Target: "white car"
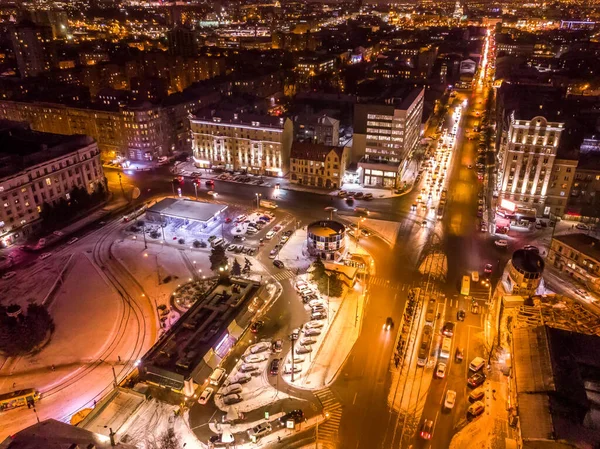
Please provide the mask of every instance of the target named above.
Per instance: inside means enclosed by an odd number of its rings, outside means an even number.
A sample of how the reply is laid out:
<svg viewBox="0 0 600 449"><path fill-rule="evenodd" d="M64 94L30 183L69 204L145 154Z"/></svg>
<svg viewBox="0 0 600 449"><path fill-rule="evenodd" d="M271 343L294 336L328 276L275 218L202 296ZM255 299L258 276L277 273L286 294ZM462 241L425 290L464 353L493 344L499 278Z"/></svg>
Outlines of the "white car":
<svg viewBox="0 0 600 449"><path fill-rule="evenodd" d="M304 328L307 329L319 329L324 327L324 323L320 321L312 321L305 323Z"/></svg>
<svg viewBox="0 0 600 449"><path fill-rule="evenodd" d="M244 357L244 361L247 363L259 363L264 361L268 358L265 355L261 354L251 354Z"/></svg>
<svg viewBox="0 0 600 449"><path fill-rule="evenodd" d="M324 304L322 300L320 299L312 299L314 300L310 300L309 303L308 303L311 308L314 307L323 306Z"/></svg>
<svg viewBox="0 0 600 449"><path fill-rule="evenodd" d="M257 354L261 352L263 352L269 349L270 348L270 344L266 342L260 342L250 347L250 352L253 354Z"/></svg>
<svg viewBox="0 0 600 449"><path fill-rule="evenodd" d="M446 364L442 362L439 362L436 369L436 377L440 378L444 378L445 377L446 369Z"/></svg>
<svg viewBox="0 0 600 449"><path fill-rule="evenodd" d="M499 239L501 240L497 240L493 243L498 247L505 248L508 246L508 241L504 239Z"/></svg>
<svg viewBox="0 0 600 449"><path fill-rule="evenodd" d="M321 334L321 330L319 329L313 329L309 328L304 330L304 334L306 337L317 336Z"/></svg>
<svg viewBox="0 0 600 449"><path fill-rule="evenodd" d="M210 190L212 191L208 191L208 195L210 195L214 197L217 197L218 195L218 193L214 191Z"/></svg>
<svg viewBox="0 0 600 449"><path fill-rule="evenodd" d="M77 237L75 237L71 239L67 242L68 245L72 245L73 244L79 240Z"/></svg>
<svg viewBox="0 0 600 449"><path fill-rule="evenodd" d="M5 280L9 279L13 277L17 274L15 271L10 271L2 275L2 279L6 279Z"/></svg>
<svg viewBox="0 0 600 449"><path fill-rule="evenodd" d="M284 368L284 374L291 374L292 372L292 365L290 364L286 364ZM293 372L295 373L299 373L302 369L301 365L294 363L294 367Z"/></svg>
<svg viewBox="0 0 600 449"><path fill-rule="evenodd" d="M275 235L276 233L274 231L270 231L266 234L265 238L268 240L271 240Z"/></svg>
<svg viewBox="0 0 600 449"><path fill-rule="evenodd" d="M302 338L299 343L303 346L309 346L314 344L315 342L316 344L316 340L311 338Z"/></svg>
<svg viewBox="0 0 600 449"><path fill-rule="evenodd" d="M444 405L446 409L451 409L454 407L456 399L456 391L452 390L448 390L446 394Z"/></svg>
<svg viewBox="0 0 600 449"><path fill-rule="evenodd" d="M198 400L198 404L205 405L208 401L212 395L214 391L214 389L210 387L207 387L201 394Z"/></svg>
<svg viewBox="0 0 600 449"><path fill-rule="evenodd" d="M41 255L40 255L39 259L42 260L43 260L51 256L53 254L49 252L48 253L44 253Z"/></svg>
<svg viewBox="0 0 600 449"><path fill-rule="evenodd" d="M226 386L221 389L220 393L222 396L226 396L232 394L237 394L242 392L242 385L238 383L233 383Z"/></svg>

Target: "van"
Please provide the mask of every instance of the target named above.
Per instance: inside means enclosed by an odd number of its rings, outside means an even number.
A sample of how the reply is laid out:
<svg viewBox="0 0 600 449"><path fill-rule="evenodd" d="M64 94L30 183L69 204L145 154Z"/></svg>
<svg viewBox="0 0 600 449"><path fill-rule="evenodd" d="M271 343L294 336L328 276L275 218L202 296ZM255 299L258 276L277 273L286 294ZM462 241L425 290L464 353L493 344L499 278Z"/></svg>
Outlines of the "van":
<svg viewBox="0 0 600 449"><path fill-rule="evenodd" d="M209 379L209 383L216 386L220 384L222 380L226 377L226 372L223 368L217 367L210 376Z"/></svg>
<svg viewBox="0 0 600 449"><path fill-rule="evenodd" d="M469 369L474 372L477 372L482 369L485 364L485 359L484 359L480 357L475 357L471 362L469 366Z"/></svg>

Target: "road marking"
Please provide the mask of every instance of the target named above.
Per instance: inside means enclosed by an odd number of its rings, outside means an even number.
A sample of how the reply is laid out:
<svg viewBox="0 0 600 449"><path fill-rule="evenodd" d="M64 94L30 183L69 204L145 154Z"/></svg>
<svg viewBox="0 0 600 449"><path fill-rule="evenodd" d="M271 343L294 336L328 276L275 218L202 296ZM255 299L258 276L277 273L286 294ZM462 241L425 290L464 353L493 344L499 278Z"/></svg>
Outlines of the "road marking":
<svg viewBox="0 0 600 449"><path fill-rule="evenodd" d="M354 398L352 404L354 405L356 402L358 392L355 392Z"/></svg>

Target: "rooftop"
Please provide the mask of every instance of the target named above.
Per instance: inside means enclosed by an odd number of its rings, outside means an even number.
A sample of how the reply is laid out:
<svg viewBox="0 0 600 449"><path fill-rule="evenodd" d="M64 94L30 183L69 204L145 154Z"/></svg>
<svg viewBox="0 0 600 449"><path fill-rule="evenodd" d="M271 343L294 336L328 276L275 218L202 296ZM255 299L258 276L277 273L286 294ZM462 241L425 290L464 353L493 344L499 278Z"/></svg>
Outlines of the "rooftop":
<svg viewBox="0 0 600 449"><path fill-rule="evenodd" d="M229 110L217 110L208 108L200 111L191 120L192 123L197 122L208 122L216 125L223 124L241 125L264 128L283 129L286 118L272 116L268 115L248 113L240 113Z"/></svg>
<svg viewBox="0 0 600 449"><path fill-rule="evenodd" d="M169 198L165 198L148 209L148 212L152 212L169 217L189 219L202 222L207 222L215 216L226 209L228 207L221 204L210 203L185 199Z"/></svg>
<svg viewBox="0 0 600 449"><path fill-rule="evenodd" d="M86 147L95 141L90 137L82 135L63 135L32 131L15 122L13 127L4 122L4 126L0 130L0 176L7 176L30 167Z"/></svg>
<svg viewBox="0 0 600 449"><path fill-rule="evenodd" d="M519 249L513 253L511 261L513 266L517 269L523 272L532 273L539 273L543 272L544 267L545 263L541 256L533 251L523 250L525 249Z"/></svg>
<svg viewBox="0 0 600 449"><path fill-rule="evenodd" d="M554 235L554 240L561 242L582 253L586 256L596 261L600 261L600 240L583 233L573 233L555 236Z"/></svg>
<svg viewBox="0 0 600 449"><path fill-rule="evenodd" d="M564 122L564 113L562 116L562 91L555 87L535 85L517 84L506 82L501 85L499 94L502 98L502 102L505 113L514 113L515 120L530 120L537 116L541 116L552 122Z"/></svg>
<svg viewBox="0 0 600 449"><path fill-rule="evenodd" d="M343 153L344 148L319 144L309 143L293 142L290 157L296 159L316 161L325 161L330 152L334 151L340 159Z"/></svg>
<svg viewBox="0 0 600 449"><path fill-rule="evenodd" d="M339 234L343 233L345 229L344 225L336 221L328 220L322 220L320 221L314 222L308 225L308 232L316 236L323 237L328 237Z"/></svg>
<svg viewBox="0 0 600 449"><path fill-rule="evenodd" d="M110 439L105 436L96 434L87 430L77 427L53 419L49 419L28 427L12 436L7 438L4 442L0 443L0 449L62 449L75 447L79 448L110 449L108 448L125 449L137 449L132 445L119 443L114 446L111 445Z"/></svg>

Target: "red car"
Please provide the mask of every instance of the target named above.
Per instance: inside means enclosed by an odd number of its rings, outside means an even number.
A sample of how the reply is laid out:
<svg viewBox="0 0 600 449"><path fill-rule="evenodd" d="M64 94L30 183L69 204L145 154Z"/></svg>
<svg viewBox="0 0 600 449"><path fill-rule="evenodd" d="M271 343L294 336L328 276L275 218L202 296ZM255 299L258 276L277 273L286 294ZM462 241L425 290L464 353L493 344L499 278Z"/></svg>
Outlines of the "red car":
<svg viewBox="0 0 600 449"><path fill-rule="evenodd" d="M486 264L484 267L484 272L487 273L492 273L493 269L493 268L492 264Z"/></svg>
<svg viewBox="0 0 600 449"><path fill-rule="evenodd" d="M225 220L225 223L231 223L232 221L233 220L229 217L228 216Z"/></svg>
<svg viewBox="0 0 600 449"><path fill-rule="evenodd" d="M212 180L208 180L204 183L208 186L214 186L214 181Z"/></svg>

